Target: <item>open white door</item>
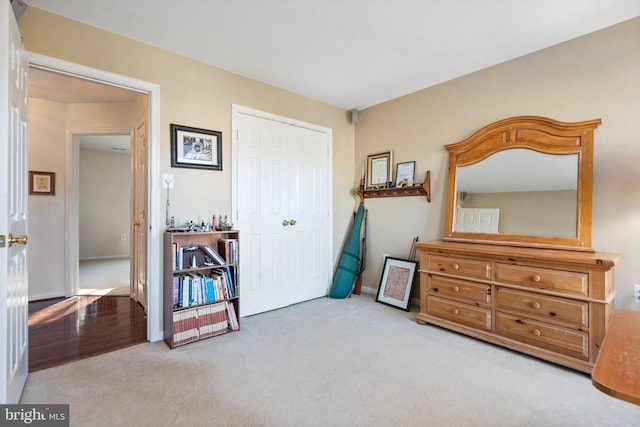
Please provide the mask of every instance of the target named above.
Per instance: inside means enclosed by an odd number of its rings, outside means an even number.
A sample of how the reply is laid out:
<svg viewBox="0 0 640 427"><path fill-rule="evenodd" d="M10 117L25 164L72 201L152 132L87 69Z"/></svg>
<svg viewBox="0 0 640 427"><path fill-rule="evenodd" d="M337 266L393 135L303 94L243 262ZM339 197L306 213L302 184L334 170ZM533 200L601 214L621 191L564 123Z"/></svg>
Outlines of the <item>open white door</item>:
<svg viewBox="0 0 640 427"><path fill-rule="evenodd" d="M138 302L147 310L147 263L148 249L147 244L148 238L147 203L148 197L147 174L147 167L148 149L146 128L147 124L146 119L142 119L136 127L135 136L135 142L132 148L133 178L132 182L133 194L133 201L132 205L133 213L131 260L132 282L133 287L132 292L134 299Z"/></svg>
<svg viewBox="0 0 640 427"><path fill-rule="evenodd" d="M26 91L27 79L27 67L22 48L20 34L9 2L4 2L4 6L0 6L0 179L0 399L0 403L18 403L26 380L28 369L28 306L27 245L27 99Z"/></svg>

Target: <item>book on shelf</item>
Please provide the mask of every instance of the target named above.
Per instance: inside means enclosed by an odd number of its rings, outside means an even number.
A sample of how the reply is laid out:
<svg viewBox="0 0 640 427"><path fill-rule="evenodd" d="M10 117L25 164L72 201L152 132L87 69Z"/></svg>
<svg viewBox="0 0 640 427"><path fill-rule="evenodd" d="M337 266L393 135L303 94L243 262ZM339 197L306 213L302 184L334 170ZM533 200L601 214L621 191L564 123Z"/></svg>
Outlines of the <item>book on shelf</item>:
<svg viewBox="0 0 640 427"><path fill-rule="evenodd" d="M195 273L181 274L177 274L173 276L173 308L182 308L226 300L237 296L237 289L234 285L233 279L235 267L222 266L211 270L210 274Z"/></svg>
<svg viewBox="0 0 640 427"><path fill-rule="evenodd" d="M209 256L216 264L222 265L226 264L225 258L222 257L219 253L209 246L203 246L201 247L205 254Z"/></svg>
<svg viewBox="0 0 640 427"><path fill-rule="evenodd" d="M227 312L225 303L220 303L200 307L198 308L199 322L199 336L202 338L215 335L218 335L228 331L228 323Z"/></svg>
<svg viewBox="0 0 640 427"><path fill-rule="evenodd" d="M173 276L173 307L175 308L179 308L181 303L181 294L180 277L178 276Z"/></svg>
<svg viewBox="0 0 640 427"><path fill-rule="evenodd" d="M218 251L223 257L227 262L227 264L238 264L238 243L237 239L229 238L221 238L218 242Z"/></svg>
<svg viewBox="0 0 640 427"><path fill-rule="evenodd" d="M198 314L197 310L193 309L191 310L186 310L175 312L173 314L173 342L175 346L198 340L200 334L198 320Z"/></svg>
<svg viewBox="0 0 640 427"><path fill-rule="evenodd" d="M222 282L227 292L228 297L231 298L237 296L232 275L232 267L235 271L235 267L225 266L213 269L211 272L221 276Z"/></svg>
<svg viewBox="0 0 640 427"><path fill-rule="evenodd" d="M238 330L239 329L239 325L236 313L234 304L231 302L227 301L226 304L228 318L229 328L234 331Z"/></svg>

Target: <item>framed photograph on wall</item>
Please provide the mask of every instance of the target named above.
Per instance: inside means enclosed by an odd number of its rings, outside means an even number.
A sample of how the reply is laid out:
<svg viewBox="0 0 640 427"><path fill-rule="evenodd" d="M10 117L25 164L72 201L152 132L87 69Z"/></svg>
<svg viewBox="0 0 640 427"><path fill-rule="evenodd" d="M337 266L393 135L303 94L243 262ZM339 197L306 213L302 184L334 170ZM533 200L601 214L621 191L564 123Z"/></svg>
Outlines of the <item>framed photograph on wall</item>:
<svg viewBox="0 0 640 427"><path fill-rule="evenodd" d="M392 151L384 152L367 156L367 188L376 187L386 187L387 183L391 181L392 172Z"/></svg>
<svg viewBox="0 0 640 427"><path fill-rule="evenodd" d="M29 184L28 195L55 195L55 173L51 172L29 171Z"/></svg>
<svg viewBox="0 0 640 427"><path fill-rule="evenodd" d="M400 187L413 186L414 182L415 166L415 161L410 161L408 162L398 163L396 167L396 182L395 186Z"/></svg>
<svg viewBox="0 0 640 427"><path fill-rule="evenodd" d="M375 301L408 311L410 305L411 295L415 278L418 262L409 260L391 257L385 257L378 293Z"/></svg>
<svg viewBox="0 0 640 427"><path fill-rule="evenodd" d="M173 124L171 124L171 167L205 169L222 171L222 133L218 131L202 129Z"/></svg>

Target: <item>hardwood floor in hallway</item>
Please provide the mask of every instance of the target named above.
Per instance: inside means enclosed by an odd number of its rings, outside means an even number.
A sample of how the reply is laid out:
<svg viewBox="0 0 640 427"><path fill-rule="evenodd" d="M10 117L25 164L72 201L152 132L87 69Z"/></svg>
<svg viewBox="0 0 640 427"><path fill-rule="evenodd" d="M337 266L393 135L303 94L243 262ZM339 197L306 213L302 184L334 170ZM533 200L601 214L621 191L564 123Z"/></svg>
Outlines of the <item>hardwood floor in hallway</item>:
<svg viewBox="0 0 640 427"><path fill-rule="evenodd" d="M75 297L29 302L29 371L32 372L137 344L146 342L146 316L143 309L139 304L128 297L118 296L73 296Z"/></svg>

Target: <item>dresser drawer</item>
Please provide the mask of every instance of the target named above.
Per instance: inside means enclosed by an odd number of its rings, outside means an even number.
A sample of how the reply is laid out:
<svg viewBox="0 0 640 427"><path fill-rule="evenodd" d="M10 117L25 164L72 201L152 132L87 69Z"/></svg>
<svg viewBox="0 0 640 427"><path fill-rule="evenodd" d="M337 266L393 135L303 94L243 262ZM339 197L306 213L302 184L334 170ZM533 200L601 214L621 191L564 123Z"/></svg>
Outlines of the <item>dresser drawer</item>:
<svg viewBox="0 0 640 427"><path fill-rule="evenodd" d="M439 276L430 274L427 283L428 292L433 295L437 295L445 298L478 305L489 306L491 297L491 289L489 285L477 283L446 277Z"/></svg>
<svg viewBox="0 0 640 427"><path fill-rule="evenodd" d="M584 296L588 296L588 274L584 273L518 266L505 264L496 264L496 281L500 282L528 286L541 289L561 292Z"/></svg>
<svg viewBox="0 0 640 427"><path fill-rule="evenodd" d="M518 340L522 342L580 359L588 360L589 354L588 334L586 333L548 324L541 322L496 311L495 314L495 332L500 335Z"/></svg>
<svg viewBox="0 0 640 427"><path fill-rule="evenodd" d="M426 268L430 271L435 271L462 277L482 279L487 280L491 279L491 262L437 256L428 256Z"/></svg>
<svg viewBox="0 0 640 427"><path fill-rule="evenodd" d="M427 310L428 314L454 321L458 323L467 325L489 331L491 330L491 314L490 310L476 307L464 304L433 297L429 297L427 301Z"/></svg>
<svg viewBox="0 0 640 427"><path fill-rule="evenodd" d="M536 317L547 321L568 323L577 327L588 327L588 303L555 297L545 296L533 293L516 291L499 287L496 287L495 300L495 308L516 311L527 315Z"/></svg>

